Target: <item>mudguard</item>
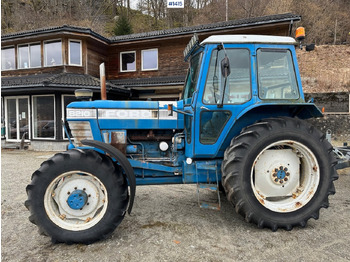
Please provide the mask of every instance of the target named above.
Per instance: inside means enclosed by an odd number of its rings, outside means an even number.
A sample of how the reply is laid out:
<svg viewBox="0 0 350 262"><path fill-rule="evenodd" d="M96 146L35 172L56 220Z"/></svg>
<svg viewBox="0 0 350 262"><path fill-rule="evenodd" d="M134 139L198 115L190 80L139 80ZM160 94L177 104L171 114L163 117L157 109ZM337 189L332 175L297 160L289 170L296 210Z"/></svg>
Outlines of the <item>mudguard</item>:
<svg viewBox="0 0 350 262"><path fill-rule="evenodd" d="M132 209L135 197L136 191L136 180L133 169L131 165L125 155L121 153L121 151L114 147L110 145L100 141L92 140L82 140L81 143L88 146L91 146L98 149L103 151L108 154L118 162L125 172L126 177L129 183L130 189L130 198L129 202L128 213L130 214Z"/></svg>

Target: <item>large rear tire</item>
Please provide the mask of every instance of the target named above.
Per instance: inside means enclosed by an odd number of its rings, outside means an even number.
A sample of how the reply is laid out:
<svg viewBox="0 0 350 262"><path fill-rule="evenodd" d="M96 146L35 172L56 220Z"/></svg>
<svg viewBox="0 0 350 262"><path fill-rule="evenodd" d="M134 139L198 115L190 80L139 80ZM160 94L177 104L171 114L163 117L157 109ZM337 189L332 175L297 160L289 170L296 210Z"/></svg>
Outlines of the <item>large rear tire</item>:
<svg viewBox="0 0 350 262"><path fill-rule="evenodd" d="M51 236L53 242L63 242L69 244L78 243L89 244L102 239L110 235L123 219L128 205L128 194L127 183L121 172L119 167L113 163L111 159L105 155L100 154L93 150L71 150L66 152L57 154L50 159L44 162L38 170L32 174L32 183L27 186L28 199L25 204L31 214L29 220L39 227L39 232L45 235Z"/></svg>
<svg viewBox="0 0 350 262"><path fill-rule="evenodd" d="M328 196L335 193L335 189L333 183L338 177L334 167L336 163L332 151L332 147L321 132L302 120L285 117L262 120L242 130L241 134L233 139L230 146L226 149L222 169L222 182L226 192L228 200L235 206L236 212L242 215L246 221L257 224L259 228L269 227L274 231L281 227L290 230L295 226L306 226L307 221L311 218L318 219L320 207L329 207Z"/></svg>

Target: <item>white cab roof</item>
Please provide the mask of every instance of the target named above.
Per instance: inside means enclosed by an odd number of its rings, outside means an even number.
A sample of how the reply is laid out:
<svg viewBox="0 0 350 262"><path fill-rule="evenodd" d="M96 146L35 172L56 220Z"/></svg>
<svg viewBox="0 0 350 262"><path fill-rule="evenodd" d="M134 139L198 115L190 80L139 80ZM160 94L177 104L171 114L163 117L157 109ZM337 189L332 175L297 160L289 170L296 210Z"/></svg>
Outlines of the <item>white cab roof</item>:
<svg viewBox="0 0 350 262"><path fill-rule="evenodd" d="M279 36L261 35L214 35L205 39L201 44L209 44L230 43L253 43L274 44L281 44L296 45L297 43L294 38L290 37Z"/></svg>

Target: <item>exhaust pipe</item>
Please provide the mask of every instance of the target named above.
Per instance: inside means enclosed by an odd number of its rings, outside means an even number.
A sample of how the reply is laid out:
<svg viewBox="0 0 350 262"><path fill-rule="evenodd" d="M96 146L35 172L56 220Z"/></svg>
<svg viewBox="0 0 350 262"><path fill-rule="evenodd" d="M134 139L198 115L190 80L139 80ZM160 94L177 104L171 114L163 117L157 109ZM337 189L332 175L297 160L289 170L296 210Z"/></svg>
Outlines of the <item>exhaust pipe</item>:
<svg viewBox="0 0 350 262"><path fill-rule="evenodd" d="M105 69L105 65L106 64L102 63L100 65L100 77L101 93L101 100L107 100L106 87L106 82Z"/></svg>

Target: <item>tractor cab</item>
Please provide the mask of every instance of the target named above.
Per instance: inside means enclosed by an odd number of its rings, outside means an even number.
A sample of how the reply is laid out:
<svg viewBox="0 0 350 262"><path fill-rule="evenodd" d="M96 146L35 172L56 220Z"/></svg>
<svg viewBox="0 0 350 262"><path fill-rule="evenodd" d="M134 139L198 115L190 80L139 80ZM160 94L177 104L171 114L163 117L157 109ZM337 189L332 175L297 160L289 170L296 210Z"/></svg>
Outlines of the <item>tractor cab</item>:
<svg viewBox="0 0 350 262"><path fill-rule="evenodd" d="M291 37L246 35L232 35L212 36L199 43L196 34L184 51L185 60L189 60L189 69L182 95L183 108L185 113L184 117L186 134L186 156L198 158L211 158L222 157L225 150L233 137L239 134L243 127L251 124L265 116L293 116L297 114L303 118L322 115L315 106L305 103L298 66L296 62L295 46L297 42Z"/></svg>

